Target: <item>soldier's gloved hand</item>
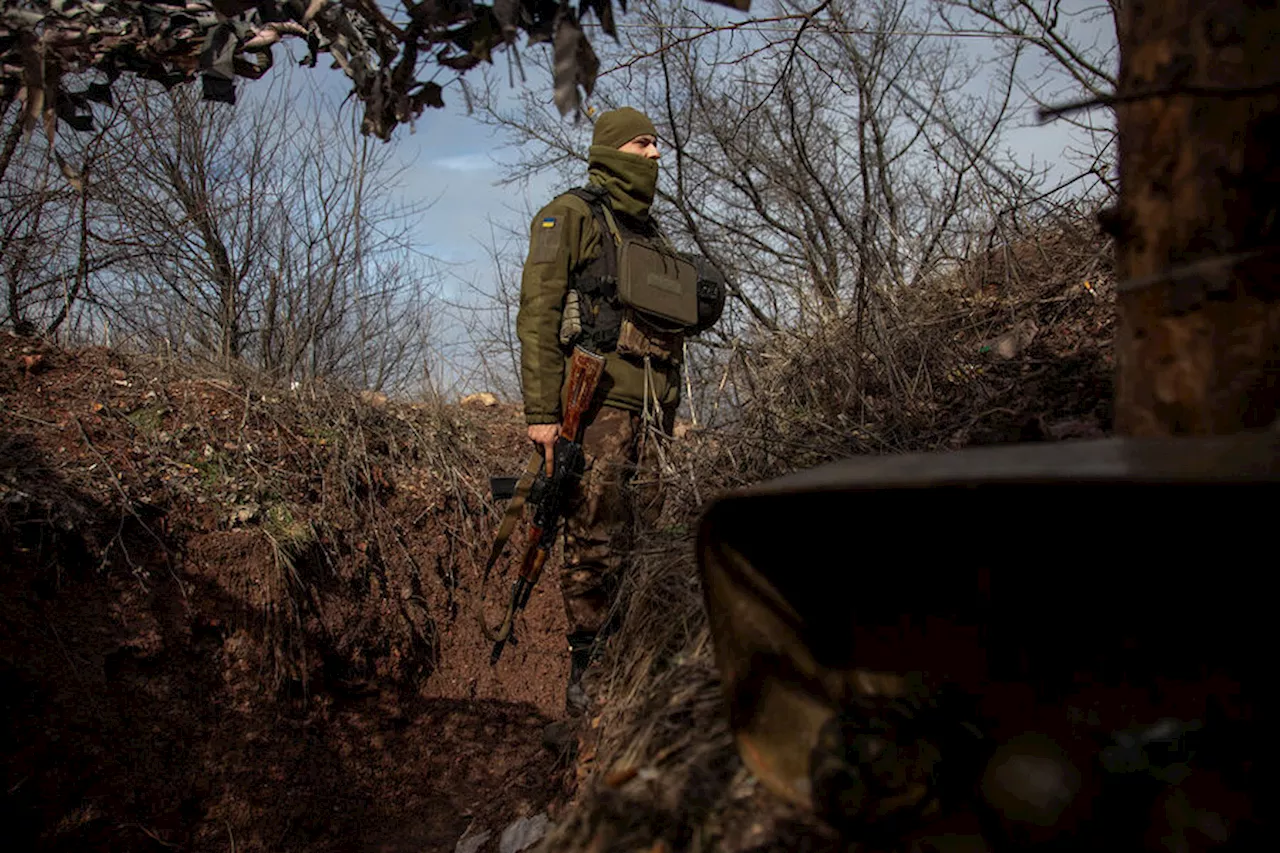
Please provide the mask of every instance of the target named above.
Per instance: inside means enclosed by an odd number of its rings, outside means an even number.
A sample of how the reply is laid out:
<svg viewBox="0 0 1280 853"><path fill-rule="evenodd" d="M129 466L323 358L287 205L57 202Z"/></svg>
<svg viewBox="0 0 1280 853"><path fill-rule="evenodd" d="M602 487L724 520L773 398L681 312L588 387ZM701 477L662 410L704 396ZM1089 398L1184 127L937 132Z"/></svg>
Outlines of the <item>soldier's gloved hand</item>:
<svg viewBox="0 0 1280 853"><path fill-rule="evenodd" d="M552 476L554 468L554 447L558 438L560 430L560 424L536 424L528 426L528 435L531 441L542 447L546 459L545 472L548 477Z"/></svg>

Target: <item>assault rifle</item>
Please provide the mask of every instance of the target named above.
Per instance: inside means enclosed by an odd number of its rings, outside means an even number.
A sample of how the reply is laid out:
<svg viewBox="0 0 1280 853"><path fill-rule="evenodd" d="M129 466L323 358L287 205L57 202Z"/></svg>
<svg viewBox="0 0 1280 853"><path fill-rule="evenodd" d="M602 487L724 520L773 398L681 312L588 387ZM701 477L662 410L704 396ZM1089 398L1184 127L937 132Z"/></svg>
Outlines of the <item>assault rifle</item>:
<svg viewBox="0 0 1280 853"><path fill-rule="evenodd" d="M559 435L553 449L553 468L550 476L545 473L545 453L540 447L530 460L523 477L513 484L510 478L491 478L491 491L494 499L511 499L483 573L482 585L501 555L526 502L533 508L525 548L503 621L496 630L490 630L481 617L481 626L487 639L494 643L489 663L495 666L507 641L517 643L513 631L515 617L527 604L550 552L569 497L584 471L585 458L580 438L584 418L590 408L604 365L604 357L576 346L570 360L567 393Z"/></svg>

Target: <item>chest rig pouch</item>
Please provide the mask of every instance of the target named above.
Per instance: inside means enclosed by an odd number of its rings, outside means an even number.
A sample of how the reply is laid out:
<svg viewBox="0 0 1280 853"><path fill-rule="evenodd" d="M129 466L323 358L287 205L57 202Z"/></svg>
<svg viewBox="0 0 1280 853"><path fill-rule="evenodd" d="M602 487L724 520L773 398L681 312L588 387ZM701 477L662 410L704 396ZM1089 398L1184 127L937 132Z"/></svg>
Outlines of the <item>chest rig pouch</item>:
<svg viewBox="0 0 1280 853"><path fill-rule="evenodd" d="M697 271L694 265L648 243L624 236L618 250L618 297L621 302L660 325L679 330L693 327L697 322Z"/></svg>
<svg viewBox="0 0 1280 853"><path fill-rule="evenodd" d="M651 224L645 233L620 228L601 191L588 187L569 191L589 204L602 236L601 254L575 276L561 331L561 342L567 345L578 339L602 352L615 351L624 356L675 364L681 360L685 332L699 325L698 276L697 266L674 253Z"/></svg>

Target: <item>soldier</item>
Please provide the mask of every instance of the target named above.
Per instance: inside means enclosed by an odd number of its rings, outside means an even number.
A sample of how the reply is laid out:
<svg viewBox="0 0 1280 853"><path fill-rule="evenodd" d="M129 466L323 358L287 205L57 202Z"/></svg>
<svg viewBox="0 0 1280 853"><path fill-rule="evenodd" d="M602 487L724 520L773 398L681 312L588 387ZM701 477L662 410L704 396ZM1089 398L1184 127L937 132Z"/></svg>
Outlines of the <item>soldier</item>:
<svg viewBox="0 0 1280 853"><path fill-rule="evenodd" d="M529 439L545 450L549 472L559 426L567 360L575 344L606 356L604 374L581 439L587 461L583 478L565 511L564 563L559 578L567 617L571 672L566 694L566 715L579 717L589 705L581 678L598 650L636 518L653 520L658 508L655 477L636 478L658 439L670 433L679 399L684 336L706 328L719 317L724 298L723 284L712 275L698 275L706 265L674 252L650 215L658 174L658 139L651 119L633 108L623 108L601 114L594 127L586 186L559 195L533 218L529 253L523 271L517 329L520 342L523 395Z"/></svg>

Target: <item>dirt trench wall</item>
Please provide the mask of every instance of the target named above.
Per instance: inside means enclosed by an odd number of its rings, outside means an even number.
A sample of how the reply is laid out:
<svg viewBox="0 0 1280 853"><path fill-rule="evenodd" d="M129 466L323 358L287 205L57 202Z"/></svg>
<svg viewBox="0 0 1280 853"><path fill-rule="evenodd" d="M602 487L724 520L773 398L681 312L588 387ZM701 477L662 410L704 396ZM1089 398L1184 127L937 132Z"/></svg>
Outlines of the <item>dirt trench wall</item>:
<svg viewBox="0 0 1280 853"><path fill-rule="evenodd" d="M311 408L215 381L186 380L98 349L73 354L8 337L0 340L0 705L6 792L0 812L21 850L448 850L476 822L492 825L544 809L554 771L537 740L563 693L562 617L550 586L534 598L521 645L493 670L475 616L479 552L487 547L498 508L486 502L480 480L520 465L519 429L513 411L390 411L330 400Z"/></svg>

